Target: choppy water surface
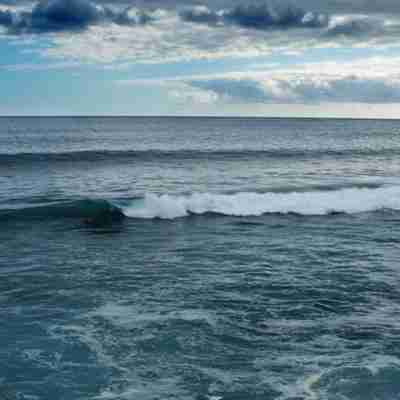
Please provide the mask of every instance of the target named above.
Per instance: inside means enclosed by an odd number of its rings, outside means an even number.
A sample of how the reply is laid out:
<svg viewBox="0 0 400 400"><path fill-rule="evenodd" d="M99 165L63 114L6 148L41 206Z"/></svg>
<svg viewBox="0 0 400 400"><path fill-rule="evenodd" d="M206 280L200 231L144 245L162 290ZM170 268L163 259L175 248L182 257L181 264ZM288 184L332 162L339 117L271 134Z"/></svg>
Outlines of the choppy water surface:
<svg viewBox="0 0 400 400"><path fill-rule="evenodd" d="M0 399L176 399L201 400L400 399L400 123L396 121L175 118L1 118L0 129Z"/></svg>

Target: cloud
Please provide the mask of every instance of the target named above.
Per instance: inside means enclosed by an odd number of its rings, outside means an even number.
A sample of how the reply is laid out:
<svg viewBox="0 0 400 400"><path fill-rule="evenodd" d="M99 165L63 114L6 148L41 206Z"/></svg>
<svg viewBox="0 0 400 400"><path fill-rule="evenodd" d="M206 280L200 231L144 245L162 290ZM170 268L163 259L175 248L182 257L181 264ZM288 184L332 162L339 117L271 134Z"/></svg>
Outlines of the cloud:
<svg viewBox="0 0 400 400"><path fill-rule="evenodd" d="M104 8L104 13L105 19L113 22L119 25L133 26L138 25L143 25L148 23L154 20L154 13L151 14L142 10L136 8L128 7L120 11L115 11L109 8Z"/></svg>
<svg viewBox="0 0 400 400"><path fill-rule="evenodd" d="M384 33L384 24L379 20L375 18L361 17L356 18L343 18L332 24L325 33L326 37L349 36L368 36L373 34Z"/></svg>
<svg viewBox="0 0 400 400"><path fill-rule="evenodd" d="M315 0L286 0L286 3L292 3L305 10L313 10L318 13L331 14L364 14L368 15L375 14L391 14L400 12L400 2L397 0L331 0L327 1ZM90 0L97 5L103 6L111 4L122 7L133 6L138 8L151 9L161 8L165 9L174 10L192 5L197 5L201 2L198 0ZM202 0L203 4L212 9L220 9L233 8L239 5L256 5L263 4L266 0ZM29 4L32 1L26 0L0 0L0 4L13 5ZM276 4L281 2L275 1Z"/></svg>
<svg viewBox="0 0 400 400"><path fill-rule="evenodd" d="M144 24L150 22L153 18L150 14L130 7L119 10L115 10L111 8L97 5L96 3L88 0L42 0L35 4L31 11L9 11L11 10L0 11L0 24L7 28L8 32L13 34L32 33L41 33L67 31L81 31L86 30L89 26L107 22L122 25L131 25Z"/></svg>
<svg viewBox="0 0 400 400"><path fill-rule="evenodd" d="M142 85L161 86L170 93L173 100L176 96L171 94L179 92L179 98L185 98L185 92L192 102L196 102L196 98L209 99L220 106L227 105L268 105L277 104L308 105L312 106L329 103L342 104L400 104L400 75L398 68L400 57L373 57L339 63L335 62L317 62L293 65L285 68L270 65L266 71L243 71L206 75L196 75L160 80L145 80L117 81L122 85Z"/></svg>
<svg viewBox="0 0 400 400"><path fill-rule="evenodd" d="M329 19L326 15L305 11L301 8L290 5L277 7L267 3L262 4L244 5L239 5L232 9L225 10L213 11L205 6L196 6L183 10L180 14L183 20L196 23L203 23L215 25L232 24L247 28L264 30L276 28L279 29L302 28L320 28L328 25Z"/></svg>
<svg viewBox="0 0 400 400"><path fill-rule="evenodd" d="M244 79L215 78L217 79L203 80L193 80L186 82L189 87L198 89L204 92L214 93L216 97L224 100L233 102L237 101L247 103L263 103L268 102L268 99L272 100L272 97L258 81L250 79Z"/></svg>
<svg viewBox="0 0 400 400"><path fill-rule="evenodd" d="M112 63L161 63L204 59L249 58L268 55L272 53L299 54L313 48L368 46L380 47L397 45L400 34L400 19L382 15L374 17L347 15L340 16L308 11L304 8L289 6L275 6L264 2L247 5L246 0L242 0L243 4L230 3L232 8L209 8L207 4L177 9L164 9L136 8L124 5L119 0L111 6L97 0L42 0L31 8L0 7L0 24L8 34L13 34L13 43L22 43L22 35L27 34L32 41L30 45L33 51L50 60L105 64ZM42 45L39 35L51 33L46 39L46 46Z"/></svg>
<svg viewBox="0 0 400 400"><path fill-rule="evenodd" d="M0 13L0 24L7 28L9 32L14 34L23 33L39 33L69 31L83 31L90 26L106 22L130 26L144 24L153 21L152 12L130 6L116 9L106 5L101 5L94 0L40 0L32 9L19 12L7 10ZM239 5L231 9L212 10L206 6L197 5L190 8L184 8L179 14L184 21L214 25L227 25L231 24L246 28L263 29L280 28L284 29L293 28L320 28L327 25L329 19L326 15L303 11L300 7L288 6L275 7L266 3L258 5Z"/></svg>
<svg viewBox="0 0 400 400"><path fill-rule="evenodd" d="M21 19L16 27L19 30L46 31L50 31L84 29L91 24L98 23L101 19L102 15L100 10L91 2L84 0L45 0L40 2L33 8L32 12L23 14Z"/></svg>
<svg viewBox="0 0 400 400"><path fill-rule="evenodd" d="M270 36L269 41L259 38L256 31L244 33L233 27L228 27L221 29L216 29L203 24L184 24L174 12L159 11L160 17L156 17L152 23L136 26L134 33L130 27L113 24L107 25L94 25L79 35L75 35L68 32L51 38L53 45L39 50L41 55L48 58L59 60L80 60L85 63L89 62L102 63L161 63L205 59L221 59L227 57L251 57L270 54L271 50L271 41L275 39ZM278 34L275 40L282 40Z"/></svg>
<svg viewBox="0 0 400 400"><path fill-rule="evenodd" d="M259 80L248 78L234 79L193 80L187 83L192 87L192 94L194 98L193 88L198 88L203 94L208 92L218 98L230 103L287 104L305 104L338 103L342 102L375 104L392 103L400 103L400 80L394 81L383 79L368 79L352 76L336 78L316 77L292 77L288 76Z"/></svg>
<svg viewBox="0 0 400 400"><path fill-rule="evenodd" d="M198 87L192 86L189 84L183 82L180 84L173 84L171 88L168 92L169 98L176 103L185 105L192 104L211 104L216 103L219 99L219 95L217 92L210 90L203 90Z"/></svg>
<svg viewBox="0 0 400 400"><path fill-rule="evenodd" d="M225 20L229 21L243 27L259 29L263 29L280 28L284 29L295 28L320 28L327 25L328 21L328 17L324 15L311 12L307 12L300 8L290 5L278 7L274 7L269 4L264 4L260 5L250 5L238 6L232 10L228 11L223 15Z"/></svg>
<svg viewBox="0 0 400 400"><path fill-rule="evenodd" d="M6 27L12 26L13 22L13 13L9 10L1 10L0 8L0 25L2 25Z"/></svg>
<svg viewBox="0 0 400 400"><path fill-rule="evenodd" d="M181 18L185 21L197 23L213 24L217 24L222 21L222 16L217 13L217 12L210 10L207 6L203 5L197 5L190 8L186 8L180 12Z"/></svg>

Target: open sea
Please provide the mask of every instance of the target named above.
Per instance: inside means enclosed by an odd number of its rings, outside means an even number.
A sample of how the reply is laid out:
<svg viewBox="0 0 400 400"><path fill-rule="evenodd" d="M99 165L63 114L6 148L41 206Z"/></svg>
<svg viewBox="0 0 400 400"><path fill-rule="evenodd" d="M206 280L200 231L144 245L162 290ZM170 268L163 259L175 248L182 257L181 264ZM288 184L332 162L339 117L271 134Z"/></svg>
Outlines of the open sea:
<svg viewBox="0 0 400 400"><path fill-rule="evenodd" d="M274 400L400 400L400 121L371 120L226 118L0 118L0 400Z"/></svg>

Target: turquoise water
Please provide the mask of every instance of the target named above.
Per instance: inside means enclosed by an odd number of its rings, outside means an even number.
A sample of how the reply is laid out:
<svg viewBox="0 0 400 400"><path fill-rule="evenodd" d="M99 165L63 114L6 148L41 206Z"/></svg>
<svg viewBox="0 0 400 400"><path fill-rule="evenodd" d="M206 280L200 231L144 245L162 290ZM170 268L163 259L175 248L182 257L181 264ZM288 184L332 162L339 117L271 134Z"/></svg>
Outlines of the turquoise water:
<svg viewBox="0 0 400 400"><path fill-rule="evenodd" d="M1 118L0 125L0 396L9 399L190 399L198 400L263 399L395 399L400 397L400 161L400 123L396 121L177 118Z"/></svg>

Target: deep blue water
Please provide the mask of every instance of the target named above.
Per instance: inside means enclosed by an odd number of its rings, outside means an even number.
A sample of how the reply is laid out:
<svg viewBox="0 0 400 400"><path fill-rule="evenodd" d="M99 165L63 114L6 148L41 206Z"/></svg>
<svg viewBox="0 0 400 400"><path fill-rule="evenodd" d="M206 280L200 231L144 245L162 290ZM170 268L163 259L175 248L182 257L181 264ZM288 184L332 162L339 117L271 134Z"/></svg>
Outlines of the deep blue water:
<svg viewBox="0 0 400 400"><path fill-rule="evenodd" d="M293 400L400 399L400 121L357 120L170 118L0 118L0 399L256 400L261 399Z"/></svg>

